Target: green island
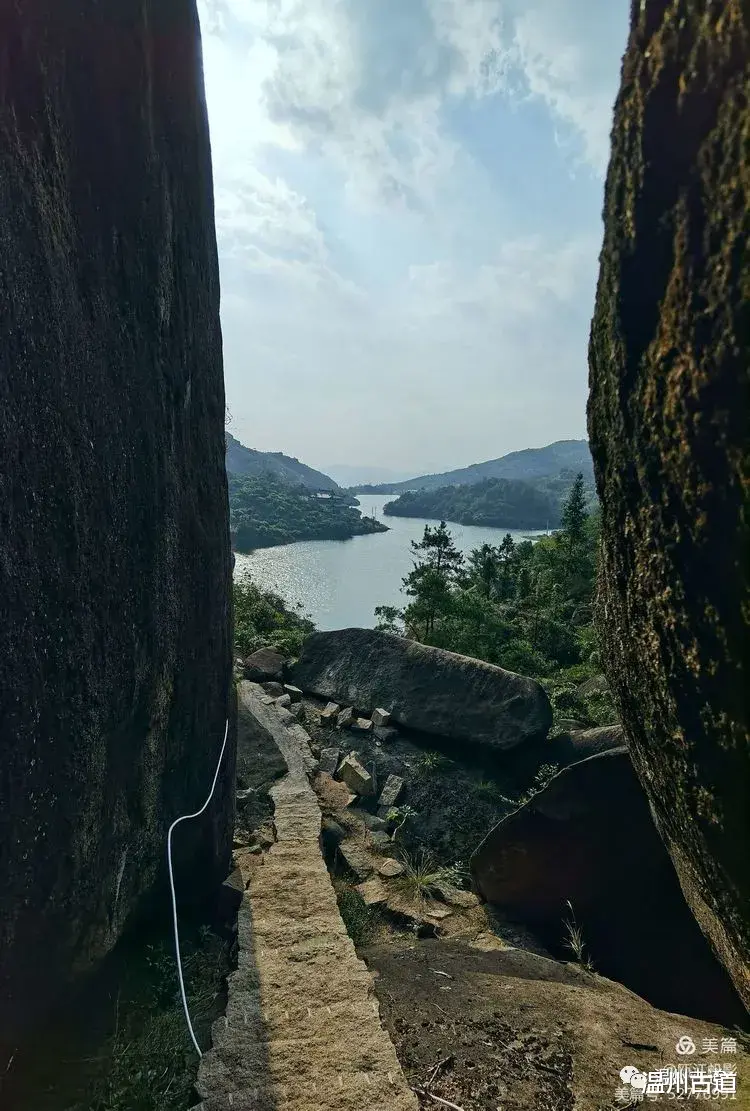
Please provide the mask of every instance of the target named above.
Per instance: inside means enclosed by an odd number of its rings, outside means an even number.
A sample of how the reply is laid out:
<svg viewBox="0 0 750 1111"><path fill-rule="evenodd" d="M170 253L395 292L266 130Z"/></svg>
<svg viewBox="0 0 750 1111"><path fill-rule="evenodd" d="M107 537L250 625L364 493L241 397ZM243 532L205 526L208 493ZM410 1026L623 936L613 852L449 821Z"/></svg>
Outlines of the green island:
<svg viewBox="0 0 750 1111"><path fill-rule="evenodd" d="M228 478L231 534L235 551L243 552L305 540L343 540L354 536L387 531L387 526L373 518L363 516L355 504L352 496L343 492L317 491L281 480L272 474L240 475L229 473Z"/></svg>
<svg viewBox="0 0 750 1111"><path fill-rule="evenodd" d="M551 497L526 483L499 479L488 479L476 484L406 492L384 506L384 516L418 517L481 526L520 529L542 529L557 526L559 519L559 507Z"/></svg>
<svg viewBox="0 0 750 1111"><path fill-rule="evenodd" d="M383 511L386 516L418 517L470 525L516 529L542 529L558 527L564 498L569 494L576 475L563 473L558 476L532 481L523 481L489 478L473 484L453 485L404 492L393 501L386 504ZM591 500L594 494L580 477L587 500Z"/></svg>

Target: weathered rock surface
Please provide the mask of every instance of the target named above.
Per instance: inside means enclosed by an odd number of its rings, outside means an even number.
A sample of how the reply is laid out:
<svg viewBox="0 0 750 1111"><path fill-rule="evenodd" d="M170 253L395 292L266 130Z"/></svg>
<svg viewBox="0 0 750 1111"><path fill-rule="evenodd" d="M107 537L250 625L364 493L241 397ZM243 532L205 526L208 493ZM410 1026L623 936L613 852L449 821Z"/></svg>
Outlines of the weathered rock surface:
<svg viewBox="0 0 750 1111"><path fill-rule="evenodd" d="M340 711L339 705L333 702L328 702L320 714L321 723L325 724L326 723L333 722L337 717Z"/></svg>
<svg viewBox="0 0 750 1111"><path fill-rule="evenodd" d="M210 152L202 82L198 20L193 0L113 0L105 4L39 0L0 6L0 827L0 1032L10 1045L63 989L67 979L107 953L162 874L167 828L174 818L203 802L221 750L232 669L230 634L230 555L224 458L224 397ZM211 808L203 821L180 827L175 837L178 888L199 897L222 881L229 867L234 778L233 738Z"/></svg>
<svg viewBox="0 0 750 1111"><path fill-rule="evenodd" d="M371 774L362 765L353 753L341 760L338 770L338 777L353 791L362 796L374 796L376 789L375 782Z"/></svg>
<svg viewBox="0 0 750 1111"><path fill-rule="evenodd" d="M529 926L552 951L564 955L565 921L571 917L569 901L596 970L628 986L650 1002L665 1009L729 1024L742 1020L743 1008L723 967L718 963L685 902L673 867L652 820L647 801L631 765L627 749L621 747L574 764L555 775L546 788L493 829L470 860L478 892L511 918Z"/></svg>
<svg viewBox="0 0 750 1111"><path fill-rule="evenodd" d="M338 748L331 747L322 749L320 757L320 770L332 776L335 775L340 759L340 751Z"/></svg>
<svg viewBox="0 0 750 1111"><path fill-rule="evenodd" d="M379 807L390 808L395 806L404 789L404 782L403 778L394 774L390 774L385 783L378 802Z"/></svg>
<svg viewBox="0 0 750 1111"><path fill-rule="evenodd" d="M547 695L538 683L489 664L419 644L391 634L360 628L314 634L307 640L293 671L294 682L305 690L367 712L374 707L387 706L395 723L438 736L488 746L499 751L546 737L553 719Z"/></svg>
<svg viewBox="0 0 750 1111"><path fill-rule="evenodd" d="M750 1007L750 870L747 863L750 769L748 653L750 612L748 453L750 415L747 250L750 235L750 174L749 157L750 17L741 0L653 0L633 7L633 23L615 113L612 156L606 188L604 245L590 348L589 432L602 514L602 594L599 617L605 669L630 741L632 757L692 910Z"/></svg>
<svg viewBox="0 0 750 1111"><path fill-rule="evenodd" d="M266 647L258 650L246 658L244 662L244 671L246 679L253 682L262 682L266 680L272 680L276 685L274 689L280 687L279 694L283 694L285 688L280 682L283 676L284 658L276 649ZM271 682L266 685L270 688Z"/></svg>
<svg viewBox="0 0 750 1111"><path fill-rule="evenodd" d="M581 730L569 735L562 735L552 739L545 745L547 761L561 766L566 766L580 761L594 755L616 749L627 748L626 736L621 726L604 726L598 728Z"/></svg>
<svg viewBox="0 0 750 1111"><path fill-rule="evenodd" d="M422 1087L437 1063L451 1056L447 1066L435 1072L431 1095L459 1108L511 1108L515 1111L585 1111L631 1106L665 1109L678 1106L673 1093L648 1098L642 1103L615 1095L623 1087L619 1071L629 1063L648 1073L672 1064L737 1066L736 1103L728 1099L726 1106L738 1109L747 1103L750 1063L747 1053L701 1055L705 1040L719 1047L725 1031L718 1026L658 1010L619 985L577 967L517 949L482 952L461 942L428 939L406 949L380 943L363 951L369 967L378 973L375 982L383 1016L412 1085ZM679 1058L674 1050L681 1037L691 1037L698 1051L695 1057ZM425 1098L422 1107L440 1109L441 1103ZM701 1105L688 1097L684 1106Z"/></svg>

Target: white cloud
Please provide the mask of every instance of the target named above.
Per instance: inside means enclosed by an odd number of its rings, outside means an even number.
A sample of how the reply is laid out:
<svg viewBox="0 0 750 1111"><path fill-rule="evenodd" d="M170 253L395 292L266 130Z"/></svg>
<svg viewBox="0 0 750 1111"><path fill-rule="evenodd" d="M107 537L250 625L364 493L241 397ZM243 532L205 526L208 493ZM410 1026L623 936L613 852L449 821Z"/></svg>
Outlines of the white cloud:
<svg viewBox="0 0 750 1111"><path fill-rule="evenodd" d="M488 104L542 105L550 122L550 163L560 175L559 142L570 160L602 173L628 0L387 0L199 0L213 150L227 385L238 434L257 447L286 450L323 464L335 428L336 456L419 469L461 462L584 430L586 336L596 274L601 186L593 190L589 218L560 225L551 210L530 222L523 189L504 194L449 120L452 107ZM523 149L514 151L519 180L546 172L536 164L525 167ZM576 188L564 173L559 191Z"/></svg>

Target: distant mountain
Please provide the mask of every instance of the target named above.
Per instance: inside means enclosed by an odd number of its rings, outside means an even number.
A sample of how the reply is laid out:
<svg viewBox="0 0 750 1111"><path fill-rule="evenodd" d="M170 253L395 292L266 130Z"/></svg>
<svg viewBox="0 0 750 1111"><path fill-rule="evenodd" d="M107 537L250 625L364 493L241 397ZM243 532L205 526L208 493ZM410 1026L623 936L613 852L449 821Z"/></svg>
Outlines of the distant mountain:
<svg viewBox="0 0 750 1111"><path fill-rule="evenodd" d="M284 482L294 485L301 485L313 490L340 490L338 484L326 474L305 465L295 458L287 456L280 452L262 452L246 447L230 434L226 432L226 469L230 475L271 475Z"/></svg>
<svg viewBox="0 0 750 1111"><path fill-rule="evenodd" d="M366 486L359 485L352 488L358 493L400 493L411 490L430 490L453 485L475 484L490 478L531 482L536 486L545 484L543 480L555 478L564 473L575 474L582 471L588 487L593 485L593 465L587 440L563 440L541 448L532 448L514 452L493 460L438 474L425 475L402 481Z"/></svg>
<svg viewBox="0 0 750 1111"><path fill-rule="evenodd" d="M350 464L332 464L326 467L326 473L330 474L342 487L352 487L357 484L390 483L402 482L410 477L411 472L407 470L395 470L385 467Z"/></svg>

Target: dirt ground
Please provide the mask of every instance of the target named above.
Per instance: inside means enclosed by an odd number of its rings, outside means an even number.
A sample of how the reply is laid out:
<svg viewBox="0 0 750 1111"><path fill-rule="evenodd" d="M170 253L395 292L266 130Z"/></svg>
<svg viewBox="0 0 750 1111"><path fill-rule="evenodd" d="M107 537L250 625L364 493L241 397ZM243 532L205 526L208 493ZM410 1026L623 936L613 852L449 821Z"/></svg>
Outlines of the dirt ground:
<svg viewBox="0 0 750 1111"><path fill-rule="evenodd" d="M448 1107L469 1111L601 1111L630 1106L622 1097L620 1070L628 1064L647 1072L686 1061L675 1057L676 1042L687 1034L700 1046L704 1038L720 1038L723 1032L716 1026L658 1011L624 988L572 964L564 964L520 950L480 952L463 943L439 939L409 943L392 940L366 949L361 954L373 973L382 1019L394 1042L400 1062L425 1111ZM737 1095L728 1105L735 1109L750 1107L750 1081L747 1046L740 1041L736 1056L712 1059L696 1058L690 1063L733 1064L738 1068ZM674 1097L659 1096L645 1106L675 1106Z"/></svg>

